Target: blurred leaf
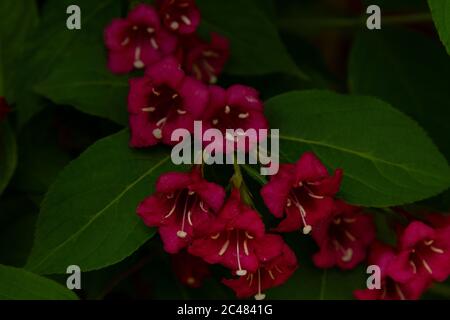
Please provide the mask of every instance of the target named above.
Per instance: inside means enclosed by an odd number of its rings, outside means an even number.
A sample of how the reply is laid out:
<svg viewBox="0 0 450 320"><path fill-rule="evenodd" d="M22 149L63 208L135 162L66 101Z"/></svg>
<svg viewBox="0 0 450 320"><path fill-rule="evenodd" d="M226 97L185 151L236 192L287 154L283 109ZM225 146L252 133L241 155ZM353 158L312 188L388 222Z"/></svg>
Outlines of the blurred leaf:
<svg viewBox="0 0 450 320"><path fill-rule="evenodd" d="M0 74L0 96L4 95L11 104L15 101L14 84L16 80L16 70L21 67L19 59L22 55L27 40L30 33L36 26L38 22L38 14L35 0L2 0L0 3L0 70L3 69L3 80ZM2 79L5 87L1 86ZM2 88L5 92L2 93Z"/></svg>
<svg viewBox="0 0 450 320"><path fill-rule="evenodd" d="M0 125L0 194L3 192L12 176L16 167L17 161L17 154L15 138L11 128L7 122L1 122Z"/></svg>
<svg viewBox="0 0 450 320"><path fill-rule="evenodd" d="M260 3L253 0L221 0L217 1L203 0L197 0L197 3L202 13L202 28L207 30L216 32L223 35L229 39L231 43L231 57L229 62L226 67L226 71L233 74L244 75L259 75L278 72L290 74L303 78L307 78L304 73L300 71L287 52L279 36L275 25L273 24L272 19L267 13L267 3L263 3L263 8Z"/></svg>
<svg viewBox="0 0 450 320"><path fill-rule="evenodd" d="M450 131L450 110L449 106L450 96L450 59L441 47L421 34L402 30L387 29L382 31L361 33L357 38L352 50L349 71L350 91L355 93L379 97L417 120L429 133L442 152L450 159L450 145L448 141L448 135Z"/></svg>
<svg viewBox="0 0 450 320"><path fill-rule="evenodd" d="M447 162L421 128L413 121L386 103L371 97L357 96L345 96L330 92L315 91L290 92L271 99L266 104L267 114L273 128L280 128L281 154L291 161L296 161L303 150L312 150L330 168L343 168L345 177L341 189L343 198L353 204L380 207L405 204L433 196L445 190L450 185L450 169Z"/></svg>
<svg viewBox="0 0 450 320"><path fill-rule="evenodd" d="M441 39L447 49L447 51L450 55L450 1L436 0L428 0L428 4L429 4L436 27L438 30Z"/></svg>
<svg viewBox="0 0 450 320"><path fill-rule="evenodd" d="M34 274L23 269L2 265L0 265L0 299L3 300L76 300L77 296L72 292L66 288L55 282L46 278Z"/></svg>
<svg viewBox="0 0 450 320"><path fill-rule="evenodd" d="M127 109L128 82L126 77L113 75L106 67L106 53L103 46L103 42L97 40L93 43L87 42L71 51L61 62L55 66L55 70L45 79L34 87L35 91L51 100L57 104L65 104L70 105L85 113L109 119L125 126L128 122Z"/></svg>
<svg viewBox="0 0 450 320"><path fill-rule="evenodd" d="M68 153L65 153L58 144L58 133L54 123L55 119L52 112L44 111L27 124L20 133L18 137L19 154L17 170L12 181L12 185L15 189L35 195L44 195L58 174L71 159Z"/></svg>
<svg viewBox="0 0 450 320"><path fill-rule="evenodd" d="M34 206L32 202L23 196L12 195L2 197L0 204L0 264L12 265L13 266L22 267L25 263L31 250L38 209Z"/></svg>
<svg viewBox="0 0 450 320"><path fill-rule="evenodd" d="M107 23L114 17L120 16L120 2L113 0L100 0L96 1L82 0L49 0L44 3L42 20L35 32L22 60L22 66L18 70L21 94L18 98L18 115L19 127L23 125L43 108L41 100L32 91L33 87L48 77L54 72L63 72L64 68L70 68L67 70L74 70L72 64L80 66L85 63L79 58L73 58L74 50L88 46L93 43L103 43L102 32ZM74 3L81 8L81 20L82 26L81 30L70 30L66 28L66 8ZM73 81L75 80L66 78L61 81ZM105 65L98 65L99 70ZM93 57L94 60L100 57ZM101 104L101 100L96 103ZM93 79L85 79L90 81Z"/></svg>
<svg viewBox="0 0 450 320"><path fill-rule="evenodd" d="M104 139L100 140L64 169L50 189L42 205L37 227L35 242L27 267L34 272L47 274L64 272L67 266L73 264L79 265L83 271L98 269L119 262L135 251L154 234L154 230L145 226L136 214L136 207L147 196L152 193L156 179L160 174L175 169L166 150L157 148L150 151L139 151L128 148L128 131L123 131Z"/></svg>

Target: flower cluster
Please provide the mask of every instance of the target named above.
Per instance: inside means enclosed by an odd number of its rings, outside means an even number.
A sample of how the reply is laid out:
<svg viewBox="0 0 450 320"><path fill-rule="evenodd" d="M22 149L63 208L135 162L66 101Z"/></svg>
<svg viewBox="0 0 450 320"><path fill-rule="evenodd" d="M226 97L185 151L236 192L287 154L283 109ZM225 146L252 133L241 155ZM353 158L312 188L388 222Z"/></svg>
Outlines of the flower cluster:
<svg viewBox="0 0 450 320"><path fill-rule="evenodd" d="M125 19L114 19L105 30L104 36L106 45L109 51L108 66L113 73L126 73L136 69L146 68L168 56L175 57L185 72L206 83L215 83L218 76L222 71L229 56L229 43L227 39L215 33L211 34L209 43L204 41L195 33L200 23L200 12L193 0L158 0L155 7L145 4L140 4L133 8Z"/></svg>
<svg viewBox="0 0 450 320"><path fill-rule="evenodd" d="M446 280L450 273L450 217L437 214L428 214L428 221L422 221L414 220L405 227L400 227L398 231L398 241L396 249L380 242L373 243L368 261L368 264L379 265L381 273L381 287L377 289L356 290L354 294L356 298L368 300L382 299L397 300L412 300L420 298L423 292L430 287L433 281L441 282Z"/></svg>
<svg viewBox="0 0 450 320"><path fill-rule="evenodd" d="M343 270L348 270L365 261L381 268L381 288L373 290L357 290L354 295L360 299L416 299L435 281L444 281L450 273L450 221L439 215L428 215L428 221L414 221L399 230L397 249L376 241L375 225L370 214L363 208L348 204L337 198L344 170L338 169L331 174L313 152L306 152L294 163L281 164L279 171L259 190L264 203L273 216L281 220L276 227L267 230L260 214L248 200L252 198L247 188L230 179L231 191L228 195L221 185L206 180L201 166L193 166L190 172L170 172L162 174L156 182L155 192L139 204L136 212L147 226L157 228L165 250L172 255L173 269L179 280L187 286L198 287L210 274L209 265L216 264L229 269L232 277L221 281L241 298L253 296L257 299L265 299L264 291L287 281L298 267L296 255L284 241L281 233L301 231L305 235L310 234L318 249L311 259L318 268L338 267ZM125 19L115 19L105 30L105 42L109 52L108 66L112 72L123 73L138 69L145 69L141 77L131 79L128 100L129 121L131 129L130 146L137 148L149 147L160 143L171 145L178 142L170 140L174 130L181 128L193 131L194 121L201 120L204 129L217 128L225 137L222 146L237 142L226 138L226 129L267 129L269 125L263 111L264 106L256 89L237 84L225 89L214 84L229 57L229 44L227 39L213 32L209 43L202 41L195 32L201 19L199 10L193 0L158 0L155 7L143 3L134 7ZM5 103L0 99L0 118Z"/></svg>

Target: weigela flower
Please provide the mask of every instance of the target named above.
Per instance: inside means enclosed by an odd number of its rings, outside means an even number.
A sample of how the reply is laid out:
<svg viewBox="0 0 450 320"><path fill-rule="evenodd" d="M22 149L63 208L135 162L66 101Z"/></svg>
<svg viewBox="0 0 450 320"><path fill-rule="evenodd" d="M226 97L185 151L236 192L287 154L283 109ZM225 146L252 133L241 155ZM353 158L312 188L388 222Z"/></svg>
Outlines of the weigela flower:
<svg viewBox="0 0 450 320"><path fill-rule="evenodd" d="M235 279L223 279L222 282L223 283L235 291L237 297L242 298L253 296L257 300L261 300L265 298L264 291L270 288L278 286L282 284L288 280L297 268L298 265L296 257L293 251L285 244L283 244L283 248L277 256L270 260L261 264L257 271L252 273L248 273L246 276Z"/></svg>
<svg viewBox="0 0 450 320"><path fill-rule="evenodd" d="M264 225L258 213L250 208L241 201L239 190L234 189L226 203L214 222L210 226L209 232L205 237L195 239L192 244L188 249L189 253L202 258L207 262L213 264L219 263L232 270L239 276L243 276L250 272L255 272L258 268L260 261L267 261L279 254L283 244L282 240L279 236L265 234Z"/></svg>
<svg viewBox="0 0 450 320"><path fill-rule="evenodd" d="M7 114L11 111L7 103L5 98L4 97L0 97L0 121L6 118Z"/></svg>
<svg viewBox="0 0 450 320"><path fill-rule="evenodd" d="M212 33L210 42L209 43L202 40L196 35L189 36L182 40L182 44L181 53L179 53L183 68L187 73L206 83L216 83L218 77L221 73L225 65L229 58L230 52L230 45L228 39L219 35L216 33Z"/></svg>
<svg viewBox="0 0 450 320"><path fill-rule="evenodd" d="M257 135L259 129L268 129L268 123L263 113L264 106L259 97L259 93L255 89L241 85L234 85L226 89L216 86L211 86L209 91L210 93L210 101L202 119L204 129L216 128L224 135L223 141L215 141L224 154L227 150L231 150L240 147L240 141L244 141L245 149L249 150L252 146L249 141L244 135L232 135L227 133L227 129L241 129L245 131L249 129L254 129ZM254 138L261 138L260 135Z"/></svg>
<svg viewBox="0 0 450 320"><path fill-rule="evenodd" d="M303 228L303 233L308 234L320 220L332 214L333 206L334 202L333 197L339 190L342 177L342 169L337 169L332 177L330 176L326 168L314 154L310 152L306 152L302 156L295 164L282 164L277 174L271 177L270 181L262 188L261 194L266 205L273 215L279 218L285 217L275 230L281 232L288 232Z"/></svg>
<svg viewBox="0 0 450 320"><path fill-rule="evenodd" d="M215 214L222 206L225 196L225 191L221 186L207 181L203 179L199 170L195 168L189 173L171 172L161 175L156 182L156 192L151 196L143 201L138 207L137 212L147 226L154 227L159 227L159 233L164 244L164 249L170 253L176 253L181 249L187 246L195 236L201 236L209 227L210 223L214 220Z"/></svg>
<svg viewBox="0 0 450 320"><path fill-rule="evenodd" d="M164 57L174 52L177 46L177 40L176 36L165 30L161 25L160 20L156 11L153 7L145 4L140 4L133 8L129 13L126 19L114 19L106 28L104 34L105 43L109 51L108 68L115 73L124 73L132 71L134 68L141 69L154 63Z"/></svg>
<svg viewBox="0 0 450 320"><path fill-rule="evenodd" d="M191 77L186 77L174 58L170 57L162 60L147 69L144 77L140 78L130 79L130 89L128 99L128 110L130 114L131 139L130 145L134 147L145 147L154 145L161 141L166 144L173 145L178 141L171 141L171 134L175 129L182 128L192 131L194 120L202 114L208 102L208 88L199 81Z"/></svg>
<svg viewBox="0 0 450 320"><path fill-rule="evenodd" d="M194 0L157 0L157 6L159 9L159 13L163 22L166 27L174 32L181 34L190 34L195 32L200 23L201 17L200 11L196 5Z"/></svg>
<svg viewBox="0 0 450 320"><path fill-rule="evenodd" d="M180 252L171 256L172 268L180 282L189 287L195 288L200 287L203 283L204 279L210 277L209 265L201 259L197 257L193 256L189 254L184 250Z"/></svg>
<svg viewBox="0 0 450 320"><path fill-rule="evenodd" d="M443 281L450 275L450 224L441 228L434 228L420 221L413 221L407 226L399 236L398 251L397 257L393 261L391 267L391 272L397 281L405 282L417 278L430 278L436 281Z"/></svg>
<svg viewBox="0 0 450 320"><path fill-rule="evenodd" d="M395 253L392 247L376 242L371 246L368 262L369 264L379 266L381 273L381 289L370 289L356 290L354 293L355 297L360 300L414 300L419 299L423 292L427 289L430 284L430 281L422 279L418 279L417 281L399 282L392 277L392 273L390 269L392 261L395 257Z"/></svg>
<svg viewBox="0 0 450 320"><path fill-rule="evenodd" d="M375 228L372 219L369 215L362 213L362 209L358 207L349 205L336 199L332 215L322 220L312 231L312 236L320 248L320 251L314 255L313 260L316 266L320 268L329 268L336 265L343 269L351 269L365 259L367 249L375 238Z"/></svg>

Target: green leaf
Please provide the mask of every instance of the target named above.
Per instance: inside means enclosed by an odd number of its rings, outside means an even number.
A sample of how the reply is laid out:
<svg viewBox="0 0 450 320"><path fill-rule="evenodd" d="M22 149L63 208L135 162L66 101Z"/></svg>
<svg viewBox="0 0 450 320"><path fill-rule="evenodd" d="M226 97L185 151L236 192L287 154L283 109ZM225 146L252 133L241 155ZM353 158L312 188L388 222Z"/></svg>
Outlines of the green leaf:
<svg viewBox="0 0 450 320"><path fill-rule="evenodd" d="M92 44L102 45L103 41L103 29L113 18L121 16L120 2L113 0L100 0L96 1L82 0L51 0L46 2L43 8L43 19L33 35L33 40L28 47L22 62L23 64L19 71L19 78L22 95L18 97L18 118L20 127L43 108L38 98L32 91L35 85L43 81L47 78L54 79L52 73L56 72L60 74L67 71L65 79L60 79L63 85L66 81L72 82L87 81L103 81L102 77L95 78L100 70L104 70L106 62L102 61L102 65L98 65L98 69L92 70L92 62L99 61L107 53L103 52L99 57L96 49L92 48L96 55L84 62L86 56L76 57L80 47L89 49ZM81 30L70 30L66 28L66 8L74 3L81 8ZM69 79L74 69L83 65L87 67L79 71L86 76L88 71L92 71L92 78L80 79ZM74 102L73 96L79 94L83 95L81 88L74 88L69 101ZM104 100L98 100L97 104L102 104ZM112 117L117 113L113 111L111 106ZM105 94L104 99L111 99Z"/></svg>
<svg viewBox="0 0 450 320"><path fill-rule="evenodd" d="M67 266L73 264L79 265L83 271L98 269L120 261L132 253L154 234L154 230L145 226L136 214L136 208L143 199L152 193L156 178L162 173L175 169L166 150L157 148L147 151L139 151L128 148L128 131L123 131L104 139L100 140L64 169L49 191L42 205L37 227L34 246L27 267L31 271L47 274L64 272Z"/></svg>
<svg viewBox="0 0 450 320"><path fill-rule="evenodd" d="M6 187L12 176L16 167L17 161L17 154L15 138L11 128L7 122L2 122L4 123L0 123L0 195Z"/></svg>
<svg viewBox="0 0 450 320"><path fill-rule="evenodd" d="M78 300L77 296L71 291L57 283L49 279L34 274L23 269L2 265L0 265L0 300Z"/></svg>
<svg viewBox="0 0 450 320"><path fill-rule="evenodd" d="M450 160L450 145L448 141L450 109L448 105L450 98L450 60L444 49L433 41L418 33L403 30L391 29L381 31L361 33L357 38L352 50L349 71L350 90L354 93L379 97L412 117L423 126L444 154Z"/></svg>
<svg viewBox="0 0 450 320"><path fill-rule="evenodd" d="M271 128L280 128L281 156L295 162L304 150L312 150L330 168L344 168L344 178L341 190L341 196L351 203L368 206L380 207L405 204L433 196L445 190L450 185L450 169L447 162L421 128L412 120L386 103L375 98L360 96L347 96L325 91L316 91L289 92L271 99L266 104L268 117L271 121Z"/></svg>
<svg viewBox="0 0 450 320"><path fill-rule="evenodd" d="M450 1L446 0L428 0L428 3L431 10L432 16L440 37L442 42L447 49L447 51L450 55Z"/></svg>
<svg viewBox="0 0 450 320"><path fill-rule="evenodd" d="M24 0L20 1L12 0L2 0L0 3L0 96L6 96L8 101L11 103L15 101L15 94L14 90L16 78L16 71L20 66L19 59L23 53L26 41L31 31L38 24L38 14L36 5L36 1L30 0Z"/></svg>
<svg viewBox="0 0 450 320"><path fill-rule="evenodd" d="M280 72L294 75L304 78L308 78L299 69L293 61L286 50L279 36L276 28L264 7L262 9L256 0L222 0L218 1L202 0L198 0L197 3L200 8L202 15L202 29L204 30L216 32L228 38L231 44L231 57L229 62L226 67L226 71L233 74L242 75L257 75Z"/></svg>
<svg viewBox="0 0 450 320"><path fill-rule="evenodd" d="M45 79L39 83L34 87L34 91L46 97L57 104L65 104L70 105L85 113L105 118L126 126L128 120L127 111L127 105L128 83L127 77L114 75L106 68L106 54L101 40L94 43L88 43L76 48L69 54L60 63L55 66L55 70Z"/></svg>

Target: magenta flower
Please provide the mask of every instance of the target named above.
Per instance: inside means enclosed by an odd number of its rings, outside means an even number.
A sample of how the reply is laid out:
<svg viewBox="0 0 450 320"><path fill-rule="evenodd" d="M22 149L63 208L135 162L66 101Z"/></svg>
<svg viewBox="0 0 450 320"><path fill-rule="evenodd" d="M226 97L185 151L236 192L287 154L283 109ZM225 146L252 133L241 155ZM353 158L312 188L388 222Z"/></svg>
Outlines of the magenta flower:
<svg viewBox="0 0 450 320"><path fill-rule="evenodd" d="M430 278L436 281L444 281L450 275L450 226L448 225L441 228L433 228L419 221L413 221L407 226L399 236L398 251L397 257L393 261L391 265L391 271L394 278L398 281L403 282L413 280L416 278Z"/></svg>
<svg viewBox="0 0 450 320"><path fill-rule="evenodd" d="M241 201L239 190L235 189L220 212L215 222L210 225L208 234L204 237L195 239L189 249L189 253L202 258L209 263L213 264L218 263L234 271L239 276L243 276L250 272L255 272L258 268L260 261L266 261L271 259L280 252L283 243L280 237L273 235L265 235L264 225L258 213L253 210L243 203Z"/></svg>
<svg viewBox="0 0 450 320"><path fill-rule="evenodd" d="M230 45L228 39L219 35L216 33L212 33L210 43L206 42L200 39L197 35L193 35L184 39L181 55L182 64L187 73L204 82L213 84L217 82L217 80L230 56Z"/></svg>
<svg viewBox="0 0 450 320"><path fill-rule="evenodd" d="M130 79L130 89L128 99L128 108L130 115L131 138L130 145L134 147L145 147L154 145L161 141L166 144L173 145L178 141L171 141L171 134L175 129L182 128L192 131L194 119L198 118L203 112L208 102L208 88L199 81L190 77L185 77L174 58L166 58L148 68L144 77L140 78Z"/></svg>
<svg viewBox="0 0 450 320"><path fill-rule="evenodd" d="M158 0L157 5L159 9L159 13L163 22L166 27L174 32L181 34L190 34L195 32L200 23L201 15L199 10L196 5L194 0Z"/></svg>
<svg viewBox="0 0 450 320"><path fill-rule="evenodd" d="M5 98L4 97L0 97L0 121L6 118L7 114L11 111L9 107Z"/></svg>
<svg viewBox="0 0 450 320"><path fill-rule="evenodd" d="M294 253L285 243L277 256L261 265L256 272L248 273L247 276L234 279L223 279L222 282L229 287L234 290L238 298L244 298L252 296L257 300L261 300L265 298L264 291L270 288L278 286L286 282L290 278L297 268L298 266L296 257Z"/></svg>
<svg viewBox="0 0 450 320"><path fill-rule="evenodd" d="M277 226L276 231L283 232L288 232L297 230L303 227L303 233L308 234L318 222L332 214L333 206L334 202L333 197L339 190L342 177L342 169L337 169L332 177L330 176L326 168L314 154L310 152L306 152L302 156L295 164L287 164L281 165L278 173L271 177L270 181L262 188L261 194L266 205L274 216L280 218L285 216L284 220Z"/></svg>
<svg viewBox="0 0 450 320"><path fill-rule="evenodd" d="M381 289L370 289L354 290L354 296L360 300L418 300L422 294L430 285L430 280L418 279L417 281L399 282L394 279L390 270L391 264L395 256L394 250L392 247L376 242L372 245L368 260L370 265L379 265L381 272Z"/></svg>
<svg viewBox="0 0 450 320"><path fill-rule="evenodd" d="M138 207L137 212L147 226L152 227L159 227L159 233L164 244L164 249L170 253L176 253L181 249L185 247L197 236L203 235L209 227L215 217L215 213L219 210L223 203L225 196L225 192L223 188L217 184L211 183L203 179L198 169L194 169L189 173L170 172L164 174L159 177L156 183L156 192L151 196L144 200Z"/></svg>
<svg viewBox="0 0 450 320"><path fill-rule="evenodd" d="M134 68L141 69L154 63L175 51L177 44L177 38L162 27L157 13L153 7L145 4L140 4L133 8L129 13L126 19L114 19L106 28L104 32L104 38L106 46L109 51L108 68L115 73L124 73L132 71Z"/></svg>
<svg viewBox="0 0 450 320"><path fill-rule="evenodd" d="M226 89L216 86L211 86L209 91L210 95L209 105L204 114L202 119L204 129L214 128L220 130L224 137L223 141L214 141L224 153L232 148L237 149L241 140L245 143L245 149L248 150L254 145L249 143L248 139L245 139L245 135L240 136L227 134L227 129L241 129L245 131L249 129L254 129L257 135L259 129L268 129L268 123L263 113L264 106L259 97L259 93L255 89L241 85L234 85ZM255 143L260 139L257 138L265 138L256 136Z"/></svg>
<svg viewBox="0 0 450 320"><path fill-rule="evenodd" d="M351 269L364 260L366 256L367 249L375 238L375 227L370 216L362 213L362 209L358 207L348 205L342 201L337 200L332 215L319 222L312 232L312 236L320 248L320 251L314 255L313 260L316 266L320 268L329 268L336 265L343 269Z"/></svg>
<svg viewBox="0 0 450 320"><path fill-rule="evenodd" d="M180 252L171 256L172 268L179 281L185 285L192 288L197 288L201 286L206 278L210 277L209 265L201 259L197 257L193 256L189 254L184 250Z"/></svg>

